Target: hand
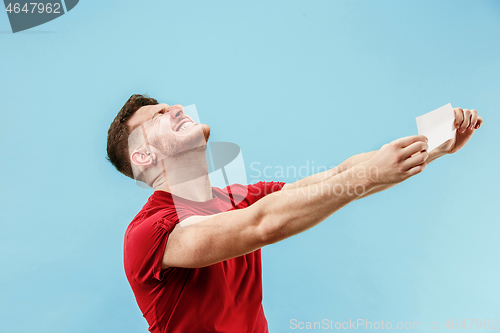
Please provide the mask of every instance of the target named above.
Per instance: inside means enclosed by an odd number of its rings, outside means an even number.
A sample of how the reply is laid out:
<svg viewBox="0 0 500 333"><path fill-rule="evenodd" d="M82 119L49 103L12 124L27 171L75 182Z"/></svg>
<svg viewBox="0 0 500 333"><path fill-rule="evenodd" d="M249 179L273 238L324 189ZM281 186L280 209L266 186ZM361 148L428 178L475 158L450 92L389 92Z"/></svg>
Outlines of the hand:
<svg viewBox="0 0 500 333"><path fill-rule="evenodd" d="M446 154L451 154L456 152L462 148L469 140L472 136L475 130L479 128L482 124L483 120L477 113L475 109L468 109L454 108L455 116L455 128L457 128L456 134L454 139L450 139L435 149L439 152Z"/></svg>
<svg viewBox="0 0 500 333"><path fill-rule="evenodd" d="M427 138L422 135L416 135L399 139L385 145L368 160L369 168L376 167L376 175L373 179L377 185L382 185L393 184L401 182L412 176L417 174L424 170L428 156L427 147ZM371 174L371 169L369 169Z"/></svg>

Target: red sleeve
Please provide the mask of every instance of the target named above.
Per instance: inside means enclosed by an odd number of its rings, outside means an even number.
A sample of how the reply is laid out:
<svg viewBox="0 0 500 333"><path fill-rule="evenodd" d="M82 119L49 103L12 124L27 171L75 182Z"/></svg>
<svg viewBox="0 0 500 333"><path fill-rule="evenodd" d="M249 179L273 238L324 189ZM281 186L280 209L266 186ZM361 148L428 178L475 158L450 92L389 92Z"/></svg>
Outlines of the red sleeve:
<svg viewBox="0 0 500 333"><path fill-rule="evenodd" d="M231 193L237 209L240 209L251 205L263 197L274 192L281 190L286 183L282 182L266 182L262 181L248 186L238 184L234 184L228 187L228 189Z"/></svg>
<svg viewBox="0 0 500 333"><path fill-rule="evenodd" d="M131 278L142 284L146 283L153 278L160 281L164 278L161 270L161 266L166 244L170 233L172 232L175 226L179 221L177 214L174 209L172 213L162 216L154 215L145 219L138 223L128 232L126 240L124 257L127 274Z"/></svg>
<svg viewBox="0 0 500 333"><path fill-rule="evenodd" d="M281 190L286 183L282 182L266 182L262 181L248 186L249 195L251 195L255 196L259 199L267 195L277 191Z"/></svg>

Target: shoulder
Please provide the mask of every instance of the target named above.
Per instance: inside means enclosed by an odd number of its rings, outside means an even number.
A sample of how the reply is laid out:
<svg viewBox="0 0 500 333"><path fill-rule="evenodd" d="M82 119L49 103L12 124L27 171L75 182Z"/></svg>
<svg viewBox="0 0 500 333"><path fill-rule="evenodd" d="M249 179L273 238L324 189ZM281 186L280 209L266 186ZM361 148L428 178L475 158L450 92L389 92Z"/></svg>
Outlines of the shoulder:
<svg viewBox="0 0 500 333"><path fill-rule="evenodd" d="M125 233L125 244L137 241L141 242L141 240L148 239L157 231L172 231L175 226L179 221L177 213L175 209L161 209L151 214L138 214L129 225Z"/></svg>

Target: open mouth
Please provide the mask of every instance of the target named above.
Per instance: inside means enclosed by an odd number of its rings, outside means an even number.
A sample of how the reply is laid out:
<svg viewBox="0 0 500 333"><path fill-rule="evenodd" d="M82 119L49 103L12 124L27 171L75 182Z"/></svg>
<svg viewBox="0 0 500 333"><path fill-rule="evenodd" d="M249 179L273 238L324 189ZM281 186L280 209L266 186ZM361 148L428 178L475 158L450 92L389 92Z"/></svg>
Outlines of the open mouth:
<svg viewBox="0 0 500 333"><path fill-rule="evenodd" d="M177 126L175 130L176 132L180 132L184 130L194 124L193 123L190 119L185 118L187 119L182 120Z"/></svg>

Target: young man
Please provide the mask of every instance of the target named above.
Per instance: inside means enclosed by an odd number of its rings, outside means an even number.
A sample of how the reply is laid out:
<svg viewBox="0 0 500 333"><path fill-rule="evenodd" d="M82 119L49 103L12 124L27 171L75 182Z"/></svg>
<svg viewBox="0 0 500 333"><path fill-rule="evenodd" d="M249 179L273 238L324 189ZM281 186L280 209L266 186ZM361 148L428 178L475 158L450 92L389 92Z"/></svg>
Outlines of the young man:
<svg viewBox="0 0 500 333"><path fill-rule="evenodd" d="M205 150L210 133L209 125L194 123L181 105L160 104L154 99L141 95L132 95L111 124L108 134L107 152L109 159L118 170L127 176L146 183L155 190L143 208L126 229L124 248L124 261L126 275L151 332L268 332L267 322L262 308L261 247L278 242L315 226L344 206L355 200L389 188L423 171L427 164L443 155L456 152L465 145L482 121L475 110L455 108L456 138L427 153L426 137L412 136L399 139L385 145L376 151L355 155L333 169L287 184L276 182L261 182L248 186L236 184L220 189L210 186Z"/></svg>

